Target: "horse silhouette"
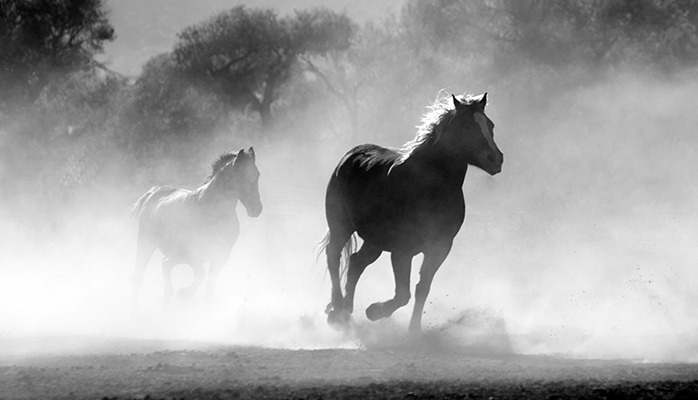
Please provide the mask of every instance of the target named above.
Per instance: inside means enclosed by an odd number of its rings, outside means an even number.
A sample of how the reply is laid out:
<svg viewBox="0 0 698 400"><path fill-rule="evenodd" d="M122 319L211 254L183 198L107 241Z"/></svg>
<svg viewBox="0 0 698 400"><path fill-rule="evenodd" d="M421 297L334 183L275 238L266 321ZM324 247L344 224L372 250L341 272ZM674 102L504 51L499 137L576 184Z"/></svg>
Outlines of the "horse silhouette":
<svg viewBox="0 0 698 400"><path fill-rule="evenodd" d="M162 269L164 280L163 304L167 305L173 293L171 274L172 268L179 264L189 264L194 271L192 285L179 290L177 294L180 299L187 299L194 296L206 275L204 264L209 263L206 297L210 298L214 292L219 271L229 258L232 248L239 236L239 221L235 210L238 199L244 205L249 216L258 217L262 211L258 183L260 174L255 163L255 151L251 146L248 151L243 150L222 154L212 165L212 172L207 181L194 190L189 190L167 186L157 186L152 188L139 199L134 206L134 214L138 219L138 232L135 268L132 285L132 301L135 308L146 267L156 248L163 253Z"/></svg>
<svg viewBox="0 0 698 400"><path fill-rule="evenodd" d="M320 249L325 249L332 287L331 301L326 310L330 326L343 327L347 325L352 312L356 285L363 271L385 251L390 252L395 281L395 295L391 300L371 304L366 310L367 317L373 321L391 316L395 310L407 304L410 299L410 274L412 257L420 253L424 253L419 282L416 286L414 307L408 330L415 335L421 333L421 322L424 305L434 276L450 252L454 238L462 225L465 215L465 203L462 187L469 164L478 167L492 175L500 173L503 162L503 156L494 141L492 121L485 115L487 93L479 96L440 96L424 116L415 138L398 150L371 144L358 145L345 154L332 174L326 190L326 217L329 229ZM356 234L364 240L361 248L355 252ZM344 295L340 285L340 277L346 273Z"/></svg>

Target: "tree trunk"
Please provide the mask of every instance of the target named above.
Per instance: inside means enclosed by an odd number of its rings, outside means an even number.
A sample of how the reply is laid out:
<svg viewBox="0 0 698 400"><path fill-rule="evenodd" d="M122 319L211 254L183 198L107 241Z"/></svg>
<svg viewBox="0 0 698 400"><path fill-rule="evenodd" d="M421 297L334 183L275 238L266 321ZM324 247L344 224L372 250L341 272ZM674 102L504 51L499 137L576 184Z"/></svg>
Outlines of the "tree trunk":
<svg viewBox="0 0 698 400"><path fill-rule="evenodd" d="M272 112L272 105L274 98L274 94L276 87L277 77L278 73L270 73L266 81L261 101L260 100L258 110L260 117L263 134L268 135L274 127L274 118Z"/></svg>
<svg viewBox="0 0 698 400"><path fill-rule="evenodd" d="M268 135L272 129L274 124L273 117L271 110L271 102L265 101L261 102L258 110L260 118L263 135Z"/></svg>

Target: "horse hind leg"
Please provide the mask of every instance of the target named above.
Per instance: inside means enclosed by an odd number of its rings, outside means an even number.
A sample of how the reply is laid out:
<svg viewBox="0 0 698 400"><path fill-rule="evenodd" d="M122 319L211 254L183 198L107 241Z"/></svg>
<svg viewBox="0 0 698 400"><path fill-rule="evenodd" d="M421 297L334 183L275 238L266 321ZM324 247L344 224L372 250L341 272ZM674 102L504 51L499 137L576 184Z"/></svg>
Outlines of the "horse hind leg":
<svg viewBox="0 0 698 400"><path fill-rule="evenodd" d="M173 294L172 277L172 270L176 264L176 262L168 258L164 258L161 267L163 275L163 295L161 299L160 305L163 310L168 308Z"/></svg>
<svg viewBox="0 0 698 400"><path fill-rule="evenodd" d="M406 253L392 252L391 259L395 281L395 294L393 298L385 302L372 303L366 310L367 318L372 321L389 317L399 308L405 306L409 301L411 296L410 291L410 278L412 255Z"/></svg>
<svg viewBox="0 0 698 400"><path fill-rule="evenodd" d="M340 269L342 250L349 242L352 232L345 232L337 229L331 230L328 234L327 244L325 249L327 260L328 269L332 286L331 293L331 301L326 308L325 312L328 316L328 322L331 326L340 328L346 326L350 315L344 311L344 299L341 288Z"/></svg>
<svg viewBox="0 0 698 400"><path fill-rule="evenodd" d="M347 273L347 278L345 286L345 295L342 309L350 314L353 313L355 292L356 286L360 277L368 265L369 265L376 261L383 251L365 242L359 250L359 251L351 255Z"/></svg>
<svg viewBox="0 0 698 400"><path fill-rule="evenodd" d="M207 301L212 301L213 297L217 284L219 274L225 262L216 261L209 264L208 276L207 279L205 295Z"/></svg>

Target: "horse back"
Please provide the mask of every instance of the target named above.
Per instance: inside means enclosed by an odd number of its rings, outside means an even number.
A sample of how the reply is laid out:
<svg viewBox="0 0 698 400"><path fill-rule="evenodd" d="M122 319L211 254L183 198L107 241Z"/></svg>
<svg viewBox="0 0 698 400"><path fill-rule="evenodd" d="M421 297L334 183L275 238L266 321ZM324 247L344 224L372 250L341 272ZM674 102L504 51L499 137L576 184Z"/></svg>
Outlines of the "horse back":
<svg viewBox="0 0 698 400"><path fill-rule="evenodd" d="M165 215L171 213L169 209L174 208L173 212L180 213L181 206L191 192L189 190L167 186L154 186L135 203L133 210L134 217L138 219L139 232L145 233L155 228L153 224L158 224L158 221L162 220Z"/></svg>
<svg viewBox="0 0 698 400"><path fill-rule="evenodd" d="M184 190L169 186L154 186L139 198L134 205L132 210L134 218L140 218L143 213L148 211L152 211L153 207L162 199L175 193Z"/></svg>
<svg viewBox="0 0 698 400"><path fill-rule="evenodd" d="M347 153L336 168L328 185L326 197L326 213L331 230L333 224L343 224L350 227L364 239L387 251L403 248L413 249L417 252L430 241L451 241L462 225L465 213L465 204L461 187L448 184L438 171L410 162L397 162L402 155L396 150L373 145L364 145L356 147Z"/></svg>

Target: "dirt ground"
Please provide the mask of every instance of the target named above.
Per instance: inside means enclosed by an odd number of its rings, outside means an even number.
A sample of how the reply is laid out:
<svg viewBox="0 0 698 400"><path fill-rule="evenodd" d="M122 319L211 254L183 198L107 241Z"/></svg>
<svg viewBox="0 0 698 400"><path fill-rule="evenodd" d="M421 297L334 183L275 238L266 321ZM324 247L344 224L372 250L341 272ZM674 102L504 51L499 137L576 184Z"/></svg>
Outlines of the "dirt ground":
<svg viewBox="0 0 698 400"><path fill-rule="evenodd" d="M478 355L454 350L413 346L366 350L346 349L292 350L214 345L203 343L100 338L45 338L41 339L0 339L0 399L236 399L255 398L278 399L343 399L347 398L432 399L463 399L520 398L536 399L577 398L638 399L644 398L677 399L698 398L698 364L665 364L599 360L577 360L543 356L501 355Z"/></svg>

